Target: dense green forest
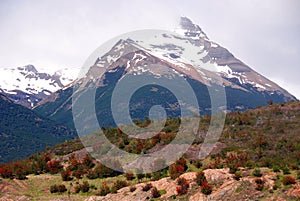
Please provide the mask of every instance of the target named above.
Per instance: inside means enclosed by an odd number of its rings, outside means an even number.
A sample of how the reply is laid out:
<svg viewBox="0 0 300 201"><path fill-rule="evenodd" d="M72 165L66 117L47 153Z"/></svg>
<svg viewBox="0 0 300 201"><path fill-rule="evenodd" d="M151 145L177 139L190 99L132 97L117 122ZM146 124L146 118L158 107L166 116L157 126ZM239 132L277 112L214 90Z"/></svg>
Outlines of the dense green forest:
<svg viewBox="0 0 300 201"><path fill-rule="evenodd" d="M6 97L4 95L0 95L0 162L7 162L27 157L34 153L44 150L48 146L53 146L68 139L72 139L76 137L76 132L63 125L57 123L52 120L48 119L36 114L35 112L20 105L15 104Z"/></svg>

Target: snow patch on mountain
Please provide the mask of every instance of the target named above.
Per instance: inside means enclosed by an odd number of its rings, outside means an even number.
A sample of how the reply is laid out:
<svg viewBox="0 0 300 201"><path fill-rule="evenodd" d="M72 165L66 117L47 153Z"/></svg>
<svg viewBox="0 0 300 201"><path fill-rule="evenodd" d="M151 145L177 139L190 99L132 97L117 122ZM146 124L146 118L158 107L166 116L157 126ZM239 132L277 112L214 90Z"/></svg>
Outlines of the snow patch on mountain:
<svg viewBox="0 0 300 201"><path fill-rule="evenodd" d="M138 75L147 72L159 77L166 74L144 64L156 62L160 64L165 63L171 67L180 75L187 75L207 85L211 83L216 83L224 86L228 86L246 91L252 91L253 89L270 93L274 91L284 95L293 97L287 92L274 83L258 74L245 64L236 58L226 49L222 47L215 42L209 39L199 26L192 23L190 19L182 17L180 22L180 26L171 32L161 31L153 31L152 36L150 33L138 32L129 37L120 39L116 44L112 45L110 51L98 58L93 67L91 67L87 76L97 79L97 70L96 68L101 67L112 73L115 67L125 66L127 72L131 72ZM150 60L146 61L149 57Z"/></svg>
<svg viewBox="0 0 300 201"><path fill-rule="evenodd" d="M69 68L71 69L66 68L59 70L46 69L42 69L37 70L33 65L27 65L22 67L12 68L0 68L0 91L5 94L16 103L21 104L28 107L32 107L38 102L45 97L69 84L74 81L77 77L79 69Z"/></svg>
<svg viewBox="0 0 300 201"><path fill-rule="evenodd" d="M0 87L4 92L9 93L15 93L15 90L19 90L25 92L29 94L37 94L45 90L49 92L54 92L75 80L78 73L77 69L67 69L67 68L60 70L56 71L52 74L48 74L47 72L39 72L35 67L31 65L26 65L28 66L13 68L0 68L0 75L1 79L0 82Z"/></svg>

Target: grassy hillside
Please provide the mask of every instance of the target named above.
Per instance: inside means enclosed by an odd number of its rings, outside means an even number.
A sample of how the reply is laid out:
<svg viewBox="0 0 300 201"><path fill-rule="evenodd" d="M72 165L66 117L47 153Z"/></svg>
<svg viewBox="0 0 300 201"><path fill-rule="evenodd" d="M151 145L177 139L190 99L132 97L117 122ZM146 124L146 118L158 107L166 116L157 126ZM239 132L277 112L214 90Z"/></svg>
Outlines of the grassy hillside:
<svg viewBox="0 0 300 201"><path fill-rule="evenodd" d="M243 112L235 112L227 114L224 130L216 147L210 158L224 158L228 152L246 153L249 158L249 164L271 167L288 165L298 167L300 162L300 102L286 102L288 103L276 104L268 106L260 107L254 110L250 110ZM155 144L152 140L139 140L128 138L128 136L119 132L116 128L105 129L105 133L112 143L124 150L135 153L151 151L154 146L160 146L169 143L175 136L180 122L176 119L170 119L167 124L160 134L154 136ZM210 116L202 116L199 131L199 135L186 155L187 158L193 159L195 155L193 152L199 150L203 141L203 136L206 132L210 121ZM67 153L71 153L73 149L77 150L83 147L77 139L76 143L70 141L48 150L50 152L62 155ZM135 145L139 143L143 144L141 149ZM140 126L145 126L141 121Z"/></svg>
<svg viewBox="0 0 300 201"><path fill-rule="evenodd" d="M71 140L47 149L42 153L32 156L28 159L0 166L0 176L7 178L14 178L14 180L4 179L0 182L20 192L17 196L25 195L29 198L33 198L37 200L52 200L58 198L68 200L69 196L74 200L84 200L92 196L96 196L93 200L104 200L133 199L139 196L143 200L149 199L158 200L164 199L169 200L193 200L206 199L208 195L214 200L243 200L247 199L258 200L274 200L278 199L293 200L299 200L300 196L296 192L300 191L300 111L300 102L287 102L289 103L276 104L242 112L231 113L227 115L225 128L219 141L211 154L202 161L195 157L201 146L203 133L207 130L210 120L209 116L202 116L198 137L183 158L161 171L150 174L141 175L136 172L124 174L110 170L88 156L79 139ZM122 135L118 129L112 128L106 129L105 133L114 144L127 151L135 153L147 152L169 143L178 128L179 120L170 118L164 131L155 137L154 142L142 141L143 145L137 146L137 141ZM0 195L9 197L13 194L8 190ZM143 190L147 183L151 183L150 191ZM61 193L52 192L56 189L63 189ZM146 126L147 122L139 122L140 126ZM18 178L22 184L16 184ZM59 185L64 185L66 189L59 187ZM185 179L178 179L182 175ZM159 180L166 177L172 178ZM157 187L158 194L154 191ZM159 198L154 198L156 194ZM84 187L89 186L88 190ZM223 191L223 197L220 196ZM160 164L159 160L156 165Z"/></svg>

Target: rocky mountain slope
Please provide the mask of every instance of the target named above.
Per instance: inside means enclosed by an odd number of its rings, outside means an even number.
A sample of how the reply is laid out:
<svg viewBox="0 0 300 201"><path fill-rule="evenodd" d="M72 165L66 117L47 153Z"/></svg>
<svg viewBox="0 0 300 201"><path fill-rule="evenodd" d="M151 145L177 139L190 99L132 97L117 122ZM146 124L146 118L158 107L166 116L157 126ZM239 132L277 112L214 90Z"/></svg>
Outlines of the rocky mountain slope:
<svg viewBox="0 0 300 201"><path fill-rule="evenodd" d="M156 80L162 82L173 82L178 85L177 91L184 91L178 81L184 79L192 88L197 98L199 109L202 114L211 113L211 93L215 93L216 99L222 98L219 92L224 90L226 94L226 101L217 105L219 109L226 109L231 111L248 109L267 104L268 99L276 103L295 99L296 98L276 84L256 72L229 52L226 48L222 47L208 38L198 25L193 24L188 18L181 17L180 27L171 32L159 32L155 31L148 33L142 32L120 39L111 45L111 49L102 55L98 55L93 64L82 78L68 87L53 94L45 99L36 106L34 110L42 115L61 122L74 128L71 109L73 89L80 93L81 98L88 94L89 88L96 88L95 103L98 120L102 126L114 126L114 121L111 110L111 100L114 89L117 84L125 80L135 80L142 76L144 80ZM132 95L130 106L130 114L133 119L142 119L147 115L152 105L162 105L166 110L168 116L178 116L180 112L178 105L181 101L187 104L184 100L178 100L167 90L154 84L144 87ZM121 102L114 108L121 108L125 103Z"/></svg>
<svg viewBox="0 0 300 201"><path fill-rule="evenodd" d="M4 94L16 103L24 106L30 108L36 105L40 101L47 96L56 91L64 87L75 80L77 76L78 70L74 69L64 69L53 72L49 72L49 69L44 69L39 71L32 65L21 66L23 67L11 68L0 68L0 92Z"/></svg>
<svg viewBox="0 0 300 201"><path fill-rule="evenodd" d="M169 178L164 178L157 181L148 182L159 191L164 191L165 193L155 200L177 200L200 201L212 200L215 201L227 201L238 200L242 201L251 200L290 200L294 199L296 200L300 198L300 184L299 182L291 187L282 192L271 193L275 184L276 178L278 174L271 172L271 170L267 168L262 168L263 173L262 177L256 177L251 175L252 170L245 170L241 171L243 176L240 180L236 180L234 174L230 174L228 169L207 169L203 171L208 183L214 184L213 193L206 195L200 191L202 190L195 181L197 173L193 172L185 173L178 178L184 178L189 184L189 191L187 195L178 195L177 189L179 185L177 184L179 179L173 180ZM92 196L84 201L115 201L113 200L128 201L135 200L136 198L142 201L151 199L153 196L151 190L144 192L143 188L147 183L136 184L136 190L132 193L129 186L121 189L116 194L109 194L105 196ZM261 178L264 183L265 191L260 191L255 188L257 188L256 179Z"/></svg>

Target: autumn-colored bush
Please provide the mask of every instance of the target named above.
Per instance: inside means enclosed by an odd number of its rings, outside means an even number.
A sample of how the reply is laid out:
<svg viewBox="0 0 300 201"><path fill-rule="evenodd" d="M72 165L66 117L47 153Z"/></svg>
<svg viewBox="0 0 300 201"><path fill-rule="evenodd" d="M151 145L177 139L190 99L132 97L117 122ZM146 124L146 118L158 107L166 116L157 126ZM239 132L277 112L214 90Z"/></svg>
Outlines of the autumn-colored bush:
<svg viewBox="0 0 300 201"><path fill-rule="evenodd" d="M73 171L78 169L81 163L79 161L75 156L75 154L72 154L69 158L68 164L69 162L68 170Z"/></svg>
<svg viewBox="0 0 300 201"><path fill-rule="evenodd" d="M62 170L61 172L61 176L63 181L70 181L74 178L71 177L72 172L69 170Z"/></svg>
<svg viewBox="0 0 300 201"><path fill-rule="evenodd" d="M48 161L46 165L46 171L50 173L51 174L55 174L59 173L59 171L64 167L61 165L61 161L59 160L51 160L53 161Z"/></svg>
<svg viewBox="0 0 300 201"><path fill-rule="evenodd" d="M266 183L261 179L257 179L255 180L256 186L256 188L255 189L259 191L262 191L264 187L264 183Z"/></svg>
<svg viewBox="0 0 300 201"><path fill-rule="evenodd" d="M117 189L115 190L118 190L129 185L128 184L126 181L120 180L116 180L118 181L114 182L113 186Z"/></svg>
<svg viewBox="0 0 300 201"><path fill-rule="evenodd" d="M195 181L200 187L202 185L203 181L207 180L206 179L205 175L203 171L201 171L197 173L196 176Z"/></svg>
<svg viewBox="0 0 300 201"><path fill-rule="evenodd" d="M202 183L201 188L201 192L206 195L208 195L212 193L212 186L208 184L206 180L205 179Z"/></svg>
<svg viewBox="0 0 300 201"><path fill-rule="evenodd" d="M80 179L81 179L83 174L82 171L78 170L74 170L72 173L72 176L79 180Z"/></svg>
<svg viewBox="0 0 300 201"><path fill-rule="evenodd" d="M230 173L233 174L237 171L239 167L245 167L248 161L248 156L245 154L241 154L231 153L227 155L225 160L225 164L230 168Z"/></svg>
<svg viewBox="0 0 300 201"><path fill-rule="evenodd" d="M24 170L20 169L16 169L18 170L15 170L15 178L19 180L23 180L27 179L26 175Z"/></svg>
<svg viewBox="0 0 300 201"><path fill-rule="evenodd" d="M62 193L67 191L67 190L66 186L62 184L63 185L58 185L58 192Z"/></svg>
<svg viewBox="0 0 300 201"><path fill-rule="evenodd" d="M175 164L181 165L184 169L185 172L188 168L186 160L187 159L181 158L175 162L177 163Z"/></svg>
<svg viewBox="0 0 300 201"><path fill-rule="evenodd" d="M159 192L156 187L153 187L151 191L152 196L153 198L157 198L161 196Z"/></svg>
<svg viewBox="0 0 300 201"><path fill-rule="evenodd" d="M184 167L181 165L179 165L175 163L171 165L170 165L168 170L169 172L169 176L170 174L171 179L175 179L179 177L180 175L184 173Z"/></svg>
<svg viewBox="0 0 300 201"><path fill-rule="evenodd" d="M178 160L173 164L169 166L168 170L169 174L172 179L176 179L177 178L186 171L188 167L186 163L186 160L183 158L181 158Z"/></svg>
<svg viewBox="0 0 300 201"><path fill-rule="evenodd" d="M182 195L187 194L189 186L189 185L186 179L184 178L180 178L177 180L177 184L180 185L176 187L176 191L178 195Z"/></svg>
<svg viewBox="0 0 300 201"><path fill-rule="evenodd" d="M291 176L287 176L285 177L284 177L282 181L284 185L296 184L294 183L296 183L295 179Z"/></svg>
<svg viewBox="0 0 300 201"><path fill-rule="evenodd" d="M57 184L50 186L50 192L53 193L62 193L67 191L66 186L64 185L55 185Z"/></svg>
<svg viewBox="0 0 300 201"><path fill-rule="evenodd" d="M126 179L129 181L133 180L134 178L134 174L130 172L127 172L125 175Z"/></svg>
<svg viewBox="0 0 300 201"><path fill-rule="evenodd" d="M107 182L103 182L100 188L99 193L97 193L97 195L104 196L110 193L110 190L106 183Z"/></svg>
<svg viewBox="0 0 300 201"><path fill-rule="evenodd" d="M7 165L4 165L0 166L0 176L3 178L13 178L13 172L9 166Z"/></svg>
<svg viewBox="0 0 300 201"><path fill-rule="evenodd" d="M58 191L58 186L57 185L53 185L51 186L50 187L50 193L57 193Z"/></svg>
<svg viewBox="0 0 300 201"><path fill-rule="evenodd" d="M87 155L83 158L82 163L87 169L89 169L93 168L95 164L93 163L93 159L89 154L85 154Z"/></svg>
<svg viewBox="0 0 300 201"><path fill-rule="evenodd" d="M203 171L199 171L201 172L198 172L196 176L195 181L201 188L201 192L206 195L207 195L211 194L212 190L212 186L208 184L207 180Z"/></svg>
<svg viewBox="0 0 300 201"><path fill-rule="evenodd" d="M79 183L77 184L73 187L74 194L75 193L79 193L81 189L81 185Z"/></svg>
<svg viewBox="0 0 300 201"><path fill-rule="evenodd" d="M87 170L86 177L89 179L97 179L99 177L96 171L94 170Z"/></svg>
<svg viewBox="0 0 300 201"><path fill-rule="evenodd" d="M84 193L89 191L90 190L90 186L88 182L86 181L84 181L80 187L80 190Z"/></svg>
<svg viewBox="0 0 300 201"><path fill-rule="evenodd" d="M136 189L136 187L135 186L131 186L130 188L130 192L134 192Z"/></svg>
<svg viewBox="0 0 300 201"><path fill-rule="evenodd" d="M147 191L148 191L152 188L152 184L151 183L147 183L146 185L142 187L142 190L146 192Z"/></svg>
<svg viewBox="0 0 300 201"><path fill-rule="evenodd" d="M224 167L224 163L220 157L216 157L211 163L210 161L210 165L209 163L206 168L209 169L219 169Z"/></svg>

